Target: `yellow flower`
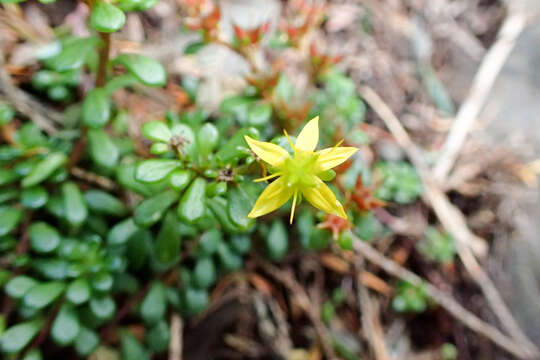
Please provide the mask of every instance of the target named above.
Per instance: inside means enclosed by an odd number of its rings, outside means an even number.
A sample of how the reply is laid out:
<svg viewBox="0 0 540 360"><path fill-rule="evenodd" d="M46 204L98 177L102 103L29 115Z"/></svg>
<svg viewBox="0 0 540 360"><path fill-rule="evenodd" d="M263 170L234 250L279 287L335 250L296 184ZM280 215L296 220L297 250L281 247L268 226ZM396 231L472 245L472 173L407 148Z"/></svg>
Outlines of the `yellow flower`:
<svg viewBox="0 0 540 360"><path fill-rule="evenodd" d="M343 163L359 149L352 147L339 147L340 143L331 148L315 151L319 139L318 116L307 123L298 136L295 145L293 145L285 130L285 134L295 152L293 158L284 148L269 142L257 141L245 135L245 139L252 151L275 170L273 174L254 181L263 181L277 177L260 195L248 217L253 218L272 212L284 204L292 197L293 199L290 221L292 223L298 197L301 195L315 207L331 214L347 219L347 216L342 206L330 189L320 178L323 173Z"/></svg>

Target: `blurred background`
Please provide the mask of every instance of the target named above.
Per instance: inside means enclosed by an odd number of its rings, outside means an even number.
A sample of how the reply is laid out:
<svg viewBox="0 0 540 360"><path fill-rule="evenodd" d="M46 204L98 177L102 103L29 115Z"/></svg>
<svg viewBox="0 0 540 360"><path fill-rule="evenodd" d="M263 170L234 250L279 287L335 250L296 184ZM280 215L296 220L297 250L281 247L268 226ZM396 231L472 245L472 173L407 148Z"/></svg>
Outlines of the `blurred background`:
<svg viewBox="0 0 540 360"><path fill-rule="evenodd" d="M129 133L139 137L141 123L163 117L167 110L187 108L186 82L196 78L198 89L196 105L213 115L223 110L223 101L246 90L246 86L276 86L292 95L276 107L283 118L300 120L285 126L295 133L307 115L308 94L321 86L312 73L330 65L352 81L366 109L361 133L370 139L369 146L362 147L362 156L413 165L395 172L395 183L406 183L418 173L425 186L422 197L415 202L390 200L388 207L373 210L375 221L364 222L363 234L384 258L378 261L362 248L344 255L330 247L317 251L294 248L278 262L268 265L255 250L247 257L243 268L222 278L212 290L209 307L201 314L184 320L172 341L181 343L180 356L171 350L154 359L268 359L313 360L327 358L358 359L540 359L533 353L519 354L519 348L530 349L530 341L540 347L540 198L537 190L540 167L540 73L540 0L345 0L325 1L231 0L209 1L187 0L160 0L150 10L127 14L125 27L112 37L111 53L136 52L155 58L165 66L170 80L164 90L149 90L145 93L115 92L113 101L130 112ZM60 28L79 36L87 36L88 7L82 2L59 0L49 5L30 0L17 6L2 4L0 20L4 69L23 90L37 94L28 84L40 64L36 57L37 45L52 40ZM430 291L398 279L404 268L417 274L493 328L471 325L470 316ZM247 55L228 45L256 31L258 46ZM201 30L210 27L217 6L220 36L205 42ZM119 354L105 346L89 357L95 360L118 359ZM502 350L496 328L512 338L514 351ZM84 76L76 91L84 94L93 84ZM397 273L384 267L385 259L398 266ZM38 95L58 111L63 105ZM421 162L414 161L414 149L421 149ZM292 232L290 242L300 241L300 236ZM320 118L336 116L333 108ZM399 135L403 128L413 143ZM309 31L301 33L302 26L310 21ZM396 118L402 128L391 127Z"/></svg>

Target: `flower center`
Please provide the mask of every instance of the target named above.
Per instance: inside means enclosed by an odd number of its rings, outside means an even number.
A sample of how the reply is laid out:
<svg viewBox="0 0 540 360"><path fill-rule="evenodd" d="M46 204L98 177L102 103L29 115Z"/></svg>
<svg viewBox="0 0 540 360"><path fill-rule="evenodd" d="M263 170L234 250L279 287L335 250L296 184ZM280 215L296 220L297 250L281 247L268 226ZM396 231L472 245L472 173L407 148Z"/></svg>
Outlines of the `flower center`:
<svg viewBox="0 0 540 360"><path fill-rule="evenodd" d="M295 154L293 158L289 158L285 161L284 168L284 174L287 186L296 188L317 186L313 178L315 174L315 166L318 156L312 152L308 152L297 149L295 149Z"/></svg>

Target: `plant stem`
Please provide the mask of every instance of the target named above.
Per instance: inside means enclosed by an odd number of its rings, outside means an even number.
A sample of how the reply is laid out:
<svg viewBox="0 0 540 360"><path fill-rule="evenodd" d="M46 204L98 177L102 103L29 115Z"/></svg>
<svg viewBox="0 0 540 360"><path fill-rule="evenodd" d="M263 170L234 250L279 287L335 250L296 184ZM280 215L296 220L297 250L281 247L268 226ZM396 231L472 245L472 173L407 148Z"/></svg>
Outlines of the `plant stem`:
<svg viewBox="0 0 540 360"><path fill-rule="evenodd" d="M99 53L99 62L95 85L98 87L102 87L105 85L107 76L107 67L109 59L110 47L110 34L101 32L100 31L99 35L102 40L104 44L102 48L100 48Z"/></svg>
<svg viewBox="0 0 540 360"><path fill-rule="evenodd" d="M105 33L99 32L99 35L102 40L104 44L99 50L99 61L98 68L95 80L95 87L102 87L106 84L107 76L107 68L109 59L110 49L110 33ZM87 128L83 125L80 136L76 143L75 142L74 148L69 158L68 165L69 169L74 168L77 164L82 156L83 156L86 145L86 140Z"/></svg>

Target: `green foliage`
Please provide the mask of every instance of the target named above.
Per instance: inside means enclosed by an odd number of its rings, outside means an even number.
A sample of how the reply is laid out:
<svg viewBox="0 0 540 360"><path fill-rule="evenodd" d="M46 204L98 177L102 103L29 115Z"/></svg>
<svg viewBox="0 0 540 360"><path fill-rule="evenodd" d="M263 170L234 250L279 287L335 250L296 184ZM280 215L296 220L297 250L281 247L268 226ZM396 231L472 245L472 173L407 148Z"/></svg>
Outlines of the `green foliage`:
<svg viewBox="0 0 540 360"><path fill-rule="evenodd" d="M148 86L163 86L166 82L166 72L162 65L157 61L151 58L137 54L120 54L114 61L114 62L122 65L134 76L142 83Z"/></svg>
<svg viewBox="0 0 540 360"><path fill-rule="evenodd" d="M266 245L268 250L268 254L271 259L277 261L282 259L285 255L289 245L288 233L282 221L276 219L271 226L268 234L266 238Z"/></svg>
<svg viewBox="0 0 540 360"><path fill-rule="evenodd" d="M346 298L346 291L342 288L335 288L332 293L332 295L327 301L323 303L321 310L321 318L325 323L329 324L335 316L337 308L342 305Z"/></svg>
<svg viewBox="0 0 540 360"><path fill-rule="evenodd" d="M379 162L376 166L375 170L383 180L382 184L376 189L376 196L387 201L394 201L402 204L406 204L414 202L422 192L422 185L419 177L415 170L410 164L403 162Z"/></svg>
<svg viewBox="0 0 540 360"><path fill-rule="evenodd" d="M122 334L121 339L122 359L129 360L149 360L150 358L147 352L141 344L129 333L124 331Z"/></svg>
<svg viewBox="0 0 540 360"><path fill-rule="evenodd" d="M108 33L115 32L119 30L124 26L126 18L122 10L111 4L105 1L99 0L94 4L90 18L90 23L92 27L96 30L100 32Z"/></svg>
<svg viewBox="0 0 540 360"><path fill-rule="evenodd" d="M441 359L444 360L454 360L458 359L458 350L455 345L454 345L450 343L445 343L441 346L440 351Z"/></svg>
<svg viewBox="0 0 540 360"><path fill-rule="evenodd" d="M80 330L80 326L79 319L77 313L74 308L70 305L64 304L60 310L54 321L52 325L51 332L51 336L54 341L59 345L64 346L68 345L74 342L78 335Z"/></svg>
<svg viewBox="0 0 540 360"><path fill-rule="evenodd" d="M84 122L88 127L95 128L101 128L107 123L110 117L111 107L108 94L102 88L97 88L90 91L87 95L83 103L82 112L82 117Z"/></svg>
<svg viewBox="0 0 540 360"><path fill-rule="evenodd" d="M428 227L425 233L425 237L417 244L417 248L424 256L433 261L443 263L452 263L456 254L456 249L454 241L450 234L438 231L435 227Z"/></svg>
<svg viewBox="0 0 540 360"><path fill-rule="evenodd" d="M7 354L16 353L23 349L37 334L43 324L43 319L37 318L30 321L22 322L7 329L2 335L0 339L0 349L2 352Z"/></svg>
<svg viewBox="0 0 540 360"><path fill-rule="evenodd" d="M409 312L418 313L422 312L426 310L428 306L428 298L422 286L415 286L409 283L403 281L399 281L396 288L396 293L392 301L392 307L396 312L405 313Z"/></svg>
<svg viewBox="0 0 540 360"><path fill-rule="evenodd" d="M325 121L330 121L337 126L342 127L343 134L347 134L347 140L353 133L350 131L357 125L364 121L366 110L365 105L356 92L354 81L338 71L331 71L322 77L323 88L314 95L314 107L310 110L313 116L318 115L325 119ZM333 134L326 132L322 136L328 136Z"/></svg>
<svg viewBox="0 0 540 360"><path fill-rule="evenodd" d="M155 281L152 285L148 293L145 297L141 303L140 310L141 316L146 324L151 325L155 324L164 318L166 310L166 298L165 289L161 283Z"/></svg>
<svg viewBox="0 0 540 360"><path fill-rule="evenodd" d="M347 142L367 144L370 140L357 126L364 120L365 107L349 77L332 70L317 78L318 86L304 96L311 102L304 115L289 116L287 106L299 96L285 74L278 74L275 83L263 89L248 88L243 92L225 99L212 115L198 107L199 80L185 75L179 83L191 103L179 113L169 111L164 119L155 118L141 125L142 139L131 135L130 112L116 104L114 92L125 87L138 96L146 94L143 86L162 87L170 81L162 64L148 56L124 53L102 60L109 33L119 31L124 25L127 11L143 11L153 6L157 0L94 1L88 21L90 37L69 36L64 29L57 29L57 39L40 51L40 67L28 82L34 92L64 111L61 132L52 135L43 131L8 104L0 103L0 129L14 135L0 144L0 254L5 268L0 273L0 286L13 303L15 315L7 317L7 328L0 338L0 352L28 360L50 357L42 342L74 351L83 359L102 349L102 330L109 327L119 330L121 359L145 360L167 352L170 335L168 320L173 311L187 318L203 313L209 307L211 289L226 274L241 269L251 251L259 251L275 262L283 261L298 238L304 249L316 251L326 248L332 241L332 233L317 226L325 217L304 207L300 198L294 227L282 211L262 220L247 217L264 186L252 180L261 175L262 163L248 148L244 136L271 141L293 151L280 130L297 128L307 116L320 114L323 120L320 142L331 146L337 137L345 136ZM352 232L368 240L380 235L382 227L371 214L349 209L353 229L339 233L338 245L349 251L352 247ZM421 191L408 183L413 176L401 167L382 172L389 197L399 202L413 201ZM321 173L323 180L344 179L349 191L366 166L356 161L344 176L338 170ZM323 319L328 323L344 300L344 291L337 290L323 307ZM126 329L126 318L145 328L142 338ZM29 345L46 323L51 325L35 347ZM206 44L206 40L185 50L192 53ZM336 344L345 355L347 348Z"/></svg>
<svg viewBox="0 0 540 360"><path fill-rule="evenodd" d="M0 103L0 125L4 125L10 122L13 118L15 114L14 108L9 105L4 103Z"/></svg>
<svg viewBox="0 0 540 360"><path fill-rule="evenodd" d="M62 40L62 47L59 52L48 58L44 59L44 63L49 69L65 76L67 71L80 69L89 59L96 46L100 44L100 40L96 37L93 36L82 38L70 37ZM45 86L58 85L49 82Z"/></svg>

